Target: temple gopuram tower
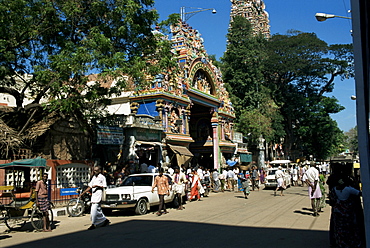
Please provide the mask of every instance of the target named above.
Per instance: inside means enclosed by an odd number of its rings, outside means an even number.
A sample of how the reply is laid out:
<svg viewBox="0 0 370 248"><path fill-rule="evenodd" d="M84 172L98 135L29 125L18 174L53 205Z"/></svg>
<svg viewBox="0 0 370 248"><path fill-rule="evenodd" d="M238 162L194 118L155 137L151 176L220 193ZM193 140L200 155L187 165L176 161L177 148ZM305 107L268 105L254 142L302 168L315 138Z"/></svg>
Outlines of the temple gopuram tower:
<svg viewBox="0 0 370 248"><path fill-rule="evenodd" d="M265 9L265 5L263 0L231 0L232 5L231 12L230 16L232 21L234 16L242 16L249 20L253 28L255 34L259 33L264 34L265 38L269 38L270 36L269 16L267 11Z"/></svg>

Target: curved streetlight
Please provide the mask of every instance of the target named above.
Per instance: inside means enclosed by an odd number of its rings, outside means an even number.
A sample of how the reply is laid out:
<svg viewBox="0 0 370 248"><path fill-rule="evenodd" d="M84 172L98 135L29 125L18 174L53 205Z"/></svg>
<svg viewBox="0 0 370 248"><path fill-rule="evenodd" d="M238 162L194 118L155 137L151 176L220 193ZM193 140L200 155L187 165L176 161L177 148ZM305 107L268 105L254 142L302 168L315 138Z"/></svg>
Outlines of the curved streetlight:
<svg viewBox="0 0 370 248"><path fill-rule="evenodd" d="M216 14L217 13L216 9L212 8L204 9L204 8L186 7L181 7L180 9L180 13L181 19L183 22L187 22L188 19L194 15L200 12L211 10L212 10L212 14ZM195 9L197 9L193 11L187 12L186 13L186 8Z"/></svg>
<svg viewBox="0 0 370 248"><path fill-rule="evenodd" d="M336 17L346 19L351 19L351 17L340 16L331 14L320 13L316 13L315 16L317 20L318 21L323 22L321 21L325 21L330 18L334 18Z"/></svg>

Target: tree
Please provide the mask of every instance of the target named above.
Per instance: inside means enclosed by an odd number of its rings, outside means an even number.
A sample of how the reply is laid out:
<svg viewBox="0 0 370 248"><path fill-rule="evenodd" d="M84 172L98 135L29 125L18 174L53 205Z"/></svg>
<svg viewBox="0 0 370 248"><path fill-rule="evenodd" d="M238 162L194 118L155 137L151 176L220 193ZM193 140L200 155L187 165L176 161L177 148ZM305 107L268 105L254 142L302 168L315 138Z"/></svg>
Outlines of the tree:
<svg viewBox="0 0 370 248"><path fill-rule="evenodd" d="M222 71L224 80L234 106L236 114L237 129L244 133L251 133L255 142L261 134L269 142L275 138L283 136L284 132L281 127L279 115L279 108L273 101L270 96L271 92L265 85L263 72L264 68L264 61L267 56L265 46L267 42L263 36L253 34L251 25L248 20L240 16L235 16L230 25L229 32L227 36L228 39L227 50L222 58Z"/></svg>
<svg viewBox="0 0 370 248"><path fill-rule="evenodd" d="M129 82L125 76L129 76L130 81L135 88L145 87L151 75L155 75L169 68L175 73L176 62L170 51L171 44L167 39L163 39L152 30L158 19L158 12L153 8L154 0L113 0L109 1L97 0L13 0L0 2L0 93L6 93L15 97L17 109L14 113L1 115L1 119L7 124L19 131L25 128L30 119L36 119L35 111L42 113L39 105L43 102L43 109L49 111L58 111L74 115L86 121L86 117L93 115L99 115L110 97L125 90ZM101 87L105 83L111 81L116 78L116 84L111 87ZM89 79L87 75L92 73L96 74L94 82L88 83ZM178 19L178 16L172 16L164 25ZM31 99L32 104L24 106L25 98Z"/></svg>
<svg viewBox="0 0 370 248"><path fill-rule="evenodd" d="M317 158L324 159L334 151L334 147L338 147L342 140L342 135L336 123L330 118L329 114L337 113L344 108L338 104L337 98L332 97L328 97L323 94L333 91L334 85L334 79L337 77L353 77L353 54L351 45L333 45L329 46L323 41L317 38L315 34L311 33L305 33L294 31L287 35L275 35L267 42L266 46L268 57L265 61L264 69L265 81L271 91L274 101L280 108L280 112L284 118L284 128L287 135L285 141L288 151L295 150L303 150L306 155L313 155Z"/></svg>
<svg viewBox="0 0 370 248"><path fill-rule="evenodd" d="M348 148L350 152L352 152L356 154L358 154L358 135L357 126L353 128L352 128L347 132L344 133L345 137L345 144L347 148Z"/></svg>

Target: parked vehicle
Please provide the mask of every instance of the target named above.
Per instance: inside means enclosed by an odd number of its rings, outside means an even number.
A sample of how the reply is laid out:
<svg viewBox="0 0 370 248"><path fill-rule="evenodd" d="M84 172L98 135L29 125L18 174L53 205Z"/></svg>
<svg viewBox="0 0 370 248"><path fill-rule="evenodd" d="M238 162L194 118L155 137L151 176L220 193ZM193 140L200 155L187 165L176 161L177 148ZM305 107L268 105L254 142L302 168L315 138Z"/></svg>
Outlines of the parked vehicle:
<svg viewBox="0 0 370 248"><path fill-rule="evenodd" d="M277 181L275 175L275 174L278 169L279 168L270 168L267 170L267 174L265 184L265 188L276 188L277 186ZM286 168L282 168L282 170L284 174L284 182L286 187L289 187L291 184L291 177L289 173Z"/></svg>
<svg viewBox="0 0 370 248"><path fill-rule="evenodd" d="M152 187L154 179L159 173L143 173L141 174L134 174L127 177L121 184L121 186L106 189L104 192L103 198L101 206L103 210L103 212L108 213L115 209L134 209L136 214L143 215L147 213L151 206L159 205L159 199L157 189L156 187L153 194L152 191ZM172 190L169 195L164 196L165 203L173 203L174 207L178 206L178 202ZM166 174L163 175L168 176L169 184L172 184L172 180L170 176Z"/></svg>
<svg viewBox="0 0 370 248"><path fill-rule="evenodd" d="M30 221L35 230L39 231L43 230L43 214L36 205L36 193L34 188L27 189L28 192L17 192L15 185L21 185L19 184L23 177L18 177L19 182L13 182L14 185L2 186L0 186L0 223L4 223L12 231L21 229L28 222ZM41 169L46 167L46 160L42 158L37 158L33 159L18 160L5 164L0 164L0 169L17 170L30 170L30 168L39 168ZM48 209L50 223L53 224L53 213L51 209ZM50 206L52 209L53 205L52 202L50 202Z"/></svg>
<svg viewBox="0 0 370 248"><path fill-rule="evenodd" d="M81 197L76 198L78 199L73 199L68 202L67 207L67 213L72 217L77 217L89 212L90 212L91 204L91 192L87 192ZM79 194L85 191L88 186L82 186L84 187L78 189L77 191Z"/></svg>

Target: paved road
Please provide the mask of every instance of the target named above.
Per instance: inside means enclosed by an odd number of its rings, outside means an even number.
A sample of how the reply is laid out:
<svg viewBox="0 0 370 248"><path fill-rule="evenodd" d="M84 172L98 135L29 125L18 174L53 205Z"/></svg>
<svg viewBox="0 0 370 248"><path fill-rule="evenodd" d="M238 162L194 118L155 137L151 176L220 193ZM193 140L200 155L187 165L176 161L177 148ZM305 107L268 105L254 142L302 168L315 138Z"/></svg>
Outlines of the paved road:
<svg viewBox="0 0 370 248"><path fill-rule="evenodd" d="M202 247L259 247L270 248L289 247L310 248L329 247L328 235L330 207L326 207L319 217L313 217L311 210L306 187L292 187L285 191L285 196L273 196L273 190L263 190L251 192L249 199L244 199L242 193L237 192L213 193L208 197L199 202L191 202L186 205L186 209L181 211L170 209L168 215L157 216L152 212L143 216L135 216L130 211L114 212L109 218L112 225L89 231L85 230L90 226L89 215L75 218L64 216L56 216L55 221L55 229L50 233L33 232L31 227L27 224L23 231L6 233L4 227L0 225L0 247L49 247L53 248L66 247L159 247L163 248Z"/></svg>

